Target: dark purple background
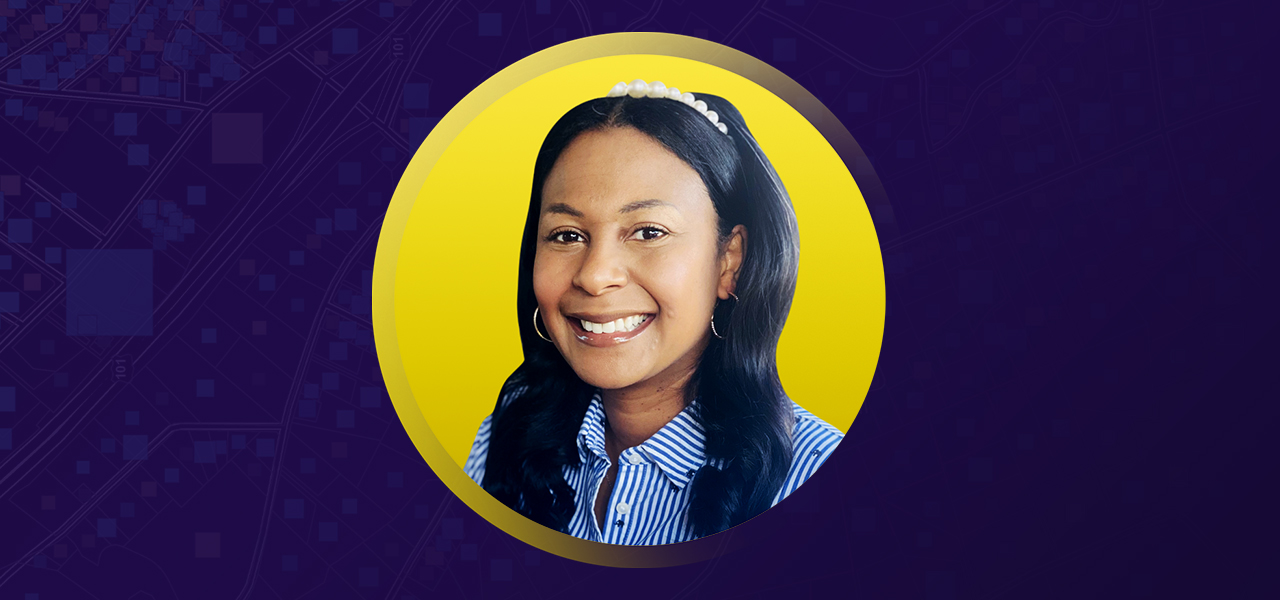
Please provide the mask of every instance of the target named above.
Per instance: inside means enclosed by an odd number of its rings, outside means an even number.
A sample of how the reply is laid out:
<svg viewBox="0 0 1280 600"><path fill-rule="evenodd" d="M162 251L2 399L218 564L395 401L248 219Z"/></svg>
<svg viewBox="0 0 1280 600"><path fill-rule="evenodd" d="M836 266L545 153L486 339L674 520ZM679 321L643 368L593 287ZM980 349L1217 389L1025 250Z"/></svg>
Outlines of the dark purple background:
<svg viewBox="0 0 1280 600"><path fill-rule="evenodd" d="M1265 284L1273 251L1275 113L1264 110L1270 22L1260 3L989 1L863 3L854 9L816 0L619 2L231 1L0 1L0 192L0 598L845 597L897 598L1260 597L1276 594L1276 453L1267 436L1276 424L1276 314ZM784 505L746 526L772 540L703 564L630 572L569 562L516 541L478 518L435 478L406 437L382 388L369 330L369 280L380 219L408 156L436 121L472 87L523 56L572 38L625 30L663 31L707 38L763 59L803 84L839 116L871 157L894 210L875 214L885 260L889 311L877 379L845 443L815 478ZM151 270L112 251L150 248ZM90 276L70 263L83 255L104 259ZM456 223L440 235L480 236Z"/></svg>

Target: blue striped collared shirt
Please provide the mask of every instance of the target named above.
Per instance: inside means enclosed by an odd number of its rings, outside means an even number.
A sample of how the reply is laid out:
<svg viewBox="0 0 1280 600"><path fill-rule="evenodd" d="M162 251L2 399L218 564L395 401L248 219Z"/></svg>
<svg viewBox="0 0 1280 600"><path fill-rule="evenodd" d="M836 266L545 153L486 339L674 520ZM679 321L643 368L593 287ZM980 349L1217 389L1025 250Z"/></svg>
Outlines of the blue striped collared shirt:
<svg viewBox="0 0 1280 600"><path fill-rule="evenodd" d="M594 511L596 494L612 462L605 451L605 411L597 395L588 408L578 436L579 464L564 466L564 479L576 493L575 510L568 527L568 534L588 540L621 545L651 545L675 543L695 539L688 522L690 482L696 471L708 462L704 452L705 434L692 404L641 445L623 450L602 529L597 522ZM799 487L829 456L844 436L841 432L793 402L792 407L796 421L793 431L794 459L783 484L773 501L775 505ZM491 429L491 415L482 422L464 470L478 484L483 480Z"/></svg>

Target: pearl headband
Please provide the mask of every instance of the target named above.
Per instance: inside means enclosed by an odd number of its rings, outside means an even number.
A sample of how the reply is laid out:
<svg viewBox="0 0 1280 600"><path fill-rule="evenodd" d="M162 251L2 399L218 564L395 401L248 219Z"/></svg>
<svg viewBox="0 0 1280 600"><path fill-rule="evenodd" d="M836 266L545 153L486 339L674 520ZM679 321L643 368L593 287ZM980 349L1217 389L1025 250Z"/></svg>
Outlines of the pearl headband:
<svg viewBox="0 0 1280 600"><path fill-rule="evenodd" d="M620 81L611 88L606 97L614 97L629 96L633 98L664 98L679 101L697 110L702 114L722 133L727 134L727 128L726 124L719 122L719 115L714 111L708 110L706 103L700 100L696 100L691 93L681 93L678 88L673 87L669 88L659 81L647 83L643 80L637 79L628 84Z"/></svg>

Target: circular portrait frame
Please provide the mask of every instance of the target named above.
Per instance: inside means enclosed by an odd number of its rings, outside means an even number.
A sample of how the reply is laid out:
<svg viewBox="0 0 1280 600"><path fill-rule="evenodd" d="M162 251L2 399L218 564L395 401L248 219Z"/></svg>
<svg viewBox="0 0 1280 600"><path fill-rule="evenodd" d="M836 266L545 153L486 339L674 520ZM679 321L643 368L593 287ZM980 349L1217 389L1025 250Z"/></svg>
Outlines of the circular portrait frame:
<svg viewBox="0 0 1280 600"><path fill-rule="evenodd" d="M755 58L714 42L670 34L622 32L575 40L536 53L502 70L473 90L442 119L413 156L394 193L380 232L373 276L373 326L380 367L396 412L418 451L441 480L473 510L509 534L540 549L581 562L620 567L653 567L686 564L717 556L742 542L728 531L687 542L656 546L621 546L579 539L536 523L496 500L464 473L461 465L482 417L492 411L501 383L521 361L519 339L511 322L510 345L491 350L467 339L484 336L450 335L445 330L467 320L458 307L489 315L496 328L512 319L519 242L538 142L561 112L583 101L604 95L616 80L658 79L673 71L687 75L668 82L688 90L716 92L739 79L765 90L761 112L749 113L749 104L738 104L792 195L801 232L801 268L795 303L779 346L779 370L787 389L805 408L846 432L868 391L877 364L884 327L885 301L883 265L872 214L891 214L878 179L857 143L829 110L795 81ZM511 188L477 195L507 197L516 209L510 223L467 201L467 182L483 175L450 158L451 147L461 156L476 156L479 148L498 148L505 136L535 141L526 161L509 179ZM620 68L610 79L590 79L596 90L557 97L544 91L537 95L517 93L545 76L574 67L599 71L600 64ZM768 114L798 114L809 150L780 152L768 144L768 127L789 127L766 119ZM512 241L485 245L485 232L462 223L468 215ZM443 229L474 246L454 253L432 233ZM527 123L507 116L482 118L491 109L511 113L514 102L531 116ZM475 275L481 265L500 268L486 280ZM490 156L495 163L524 160L525 155ZM811 333L825 327L840 327L840 335L821 336ZM837 322L830 315L857 315Z"/></svg>

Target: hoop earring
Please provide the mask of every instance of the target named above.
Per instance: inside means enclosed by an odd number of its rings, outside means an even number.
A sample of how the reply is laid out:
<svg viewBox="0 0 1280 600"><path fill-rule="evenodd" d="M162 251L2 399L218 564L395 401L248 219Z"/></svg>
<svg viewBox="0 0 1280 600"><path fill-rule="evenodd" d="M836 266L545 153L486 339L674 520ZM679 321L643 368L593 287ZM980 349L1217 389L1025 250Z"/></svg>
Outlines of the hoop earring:
<svg viewBox="0 0 1280 600"><path fill-rule="evenodd" d="M554 343L555 342L545 335L543 335L538 326L538 317L539 309L540 308L536 307L533 317L533 325L538 336L548 342Z"/></svg>
<svg viewBox="0 0 1280 600"><path fill-rule="evenodd" d="M715 328L714 319L714 309L713 314L710 325L714 336L719 339L725 339L726 337L719 334ZM738 297L730 291L729 294L735 301L735 306L738 301Z"/></svg>

